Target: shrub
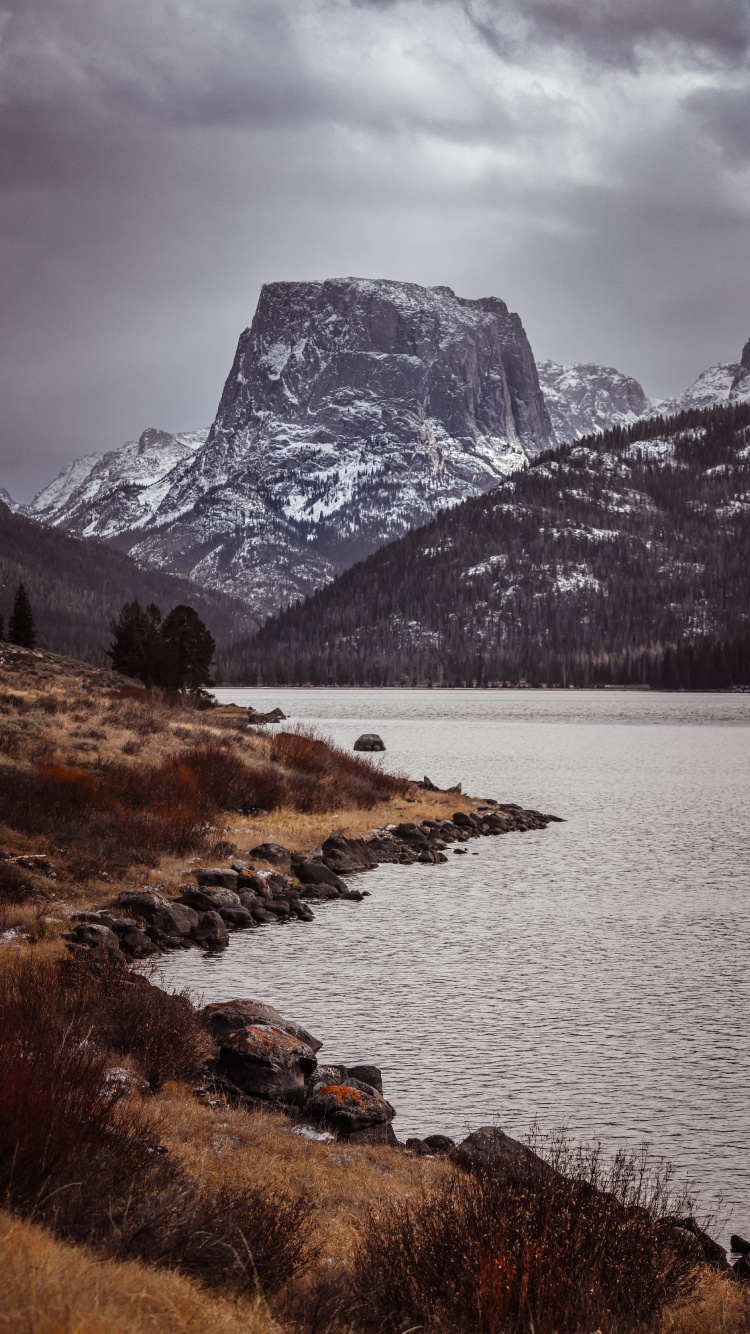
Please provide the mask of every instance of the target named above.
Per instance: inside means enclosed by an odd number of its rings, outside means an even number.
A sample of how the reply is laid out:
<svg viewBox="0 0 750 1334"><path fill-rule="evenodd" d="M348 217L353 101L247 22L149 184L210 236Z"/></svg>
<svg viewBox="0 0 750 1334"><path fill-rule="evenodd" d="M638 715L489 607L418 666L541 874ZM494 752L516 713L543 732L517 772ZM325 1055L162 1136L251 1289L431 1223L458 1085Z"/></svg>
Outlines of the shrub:
<svg viewBox="0 0 750 1334"><path fill-rule="evenodd" d="M200 1186L169 1159L157 1154L153 1125L144 1105L127 1098L123 1084L106 1079L113 1051L134 1057L144 1070L158 1070L160 1077L194 1075L209 1046L200 1018L186 997L172 996L113 965L96 970L76 959L60 964L31 954L6 961L0 972L0 1187L6 1206L47 1223L60 1235L95 1244L103 1255L132 1256L183 1270L218 1288L250 1293L280 1287L312 1256L309 1241L313 1225L307 1198L300 1192L261 1188Z"/></svg>
<svg viewBox="0 0 750 1334"><path fill-rule="evenodd" d="M11 1026L16 1025L19 1031L43 1030L60 1040L69 1031L109 1056L132 1057L144 1077L155 1087L171 1078L196 1078L211 1048L200 1016L185 993L176 995L158 988L141 975L127 971L113 963L93 969L79 958L56 960L36 958L33 953L7 961L0 970L0 1017Z"/></svg>
<svg viewBox="0 0 750 1334"><path fill-rule="evenodd" d="M664 1176L648 1167L647 1160L620 1155L609 1172L603 1171L597 1154L577 1154L556 1153L558 1172L509 1180L487 1172L471 1177L456 1172L432 1199L391 1206L370 1217L357 1250L347 1309L357 1328L399 1331L411 1328L483 1334L567 1334L598 1329L604 1334L630 1334L651 1324L684 1287L691 1265L675 1248L668 1228L658 1226L657 1217L667 1205Z"/></svg>
<svg viewBox="0 0 750 1334"><path fill-rule="evenodd" d="M126 1213L113 1219L116 1235L112 1249L119 1257L130 1256L158 1264L175 1266L217 1288L249 1294L273 1292L283 1287L293 1275L309 1263L314 1253L310 1240L315 1225L305 1193L271 1188L236 1187L230 1184L199 1186L193 1179L168 1170L152 1174L150 1187Z"/></svg>
<svg viewBox="0 0 750 1334"><path fill-rule="evenodd" d="M10 860L4 859L0 861L0 906L25 903L34 898L36 894L34 883L27 873Z"/></svg>
<svg viewBox="0 0 750 1334"><path fill-rule="evenodd" d="M300 803L310 799L302 795L311 791L311 785L305 782L302 776L307 775L325 783L325 800L327 804L312 806L300 804L298 809L325 810L342 803L367 808L388 797L406 792L409 785L406 779L391 775L377 767L371 760L350 754L330 741L318 736L314 729L299 727L292 731L276 733L271 743L270 757L278 763L286 765L293 772Z"/></svg>
<svg viewBox="0 0 750 1334"><path fill-rule="evenodd" d="M47 1196L64 1185L75 1162L103 1151L110 1160L110 1170L131 1171L143 1151L144 1137L148 1132L146 1118L123 1105L123 1091L106 1081L107 1055L85 1036L80 1025L65 1026L54 1007L55 998L48 969L35 976L33 970L9 964L0 978L0 1123L0 1191L10 1206L24 1210L41 1208ZM29 994L21 999L17 988L30 983Z"/></svg>

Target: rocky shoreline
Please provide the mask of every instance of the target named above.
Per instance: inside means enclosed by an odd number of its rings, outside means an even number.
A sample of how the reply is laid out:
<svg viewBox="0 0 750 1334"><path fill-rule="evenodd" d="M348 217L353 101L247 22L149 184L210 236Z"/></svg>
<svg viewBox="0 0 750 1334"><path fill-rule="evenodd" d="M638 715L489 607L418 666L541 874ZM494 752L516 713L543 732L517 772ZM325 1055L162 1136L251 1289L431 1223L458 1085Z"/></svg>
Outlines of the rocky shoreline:
<svg viewBox="0 0 750 1334"><path fill-rule="evenodd" d="M92 963L127 963L177 948L196 946L209 950L224 949L232 932L295 920L313 921L310 903L325 900L361 901L369 891L351 888L343 877L360 874L379 865L446 864L448 851L466 853L465 844L476 838L541 829L561 818L486 798L471 813L457 812L449 819L406 822L376 830L367 840L333 832L313 856L302 856L276 843L263 843L229 866L190 868L191 882L176 899L151 891L125 891L118 896L116 908L76 914L67 947ZM384 1095L382 1071L370 1062L317 1064L322 1042L298 1022L286 1019L272 1006L247 998L209 1003L201 1013L213 1050L194 1095L211 1107L222 1103L279 1113L293 1122L293 1132L314 1139L386 1147L419 1157L447 1156L461 1170L487 1172L510 1182L542 1180L557 1171L526 1144L507 1135L496 1126L481 1126L458 1143L441 1133L399 1141L392 1125L397 1111ZM703 1230L692 1216L659 1219L688 1258L750 1285L750 1242L734 1233L730 1253Z"/></svg>
<svg viewBox="0 0 750 1334"><path fill-rule="evenodd" d="M314 1139L340 1139L350 1144L387 1145L415 1156L447 1155L457 1167L468 1172L490 1172L502 1182L533 1184L561 1174L528 1145L505 1134L498 1126L482 1126L458 1142L440 1133L399 1142L391 1125L397 1112L384 1096L382 1071L372 1064L358 1063L348 1067L337 1063L318 1065L317 1054L323 1044L297 1022L285 1019L271 1006L244 998L206 1005L202 1017L215 1047L205 1083L194 1092L211 1105L223 1096L228 1102L255 1108L276 1109L297 1122L295 1130ZM702 1229L692 1216L668 1215L658 1221L692 1262L709 1266L743 1283L750 1283L750 1243L736 1233L731 1237L732 1256Z"/></svg>
<svg viewBox="0 0 750 1334"><path fill-rule="evenodd" d="M313 921L312 902L327 900L361 901L370 891L351 888L342 877L361 874L379 865L446 864L448 849L461 854L472 839L542 829L552 822L561 822L560 817L487 798L472 812L456 811L451 819L425 819L420 823L404 822L376 830L370 838L350 838L334 831L315 854L306 857L270 841L251 849L246 858L225 866L193 868L183 873L194 881L175 899L154 891L122 891L115 907L74 914L74 925L66 937L70 950L90 953L95 958L114 957L123 962L193 945L212 950L227 947L230 932L295 920Z"/></svg>

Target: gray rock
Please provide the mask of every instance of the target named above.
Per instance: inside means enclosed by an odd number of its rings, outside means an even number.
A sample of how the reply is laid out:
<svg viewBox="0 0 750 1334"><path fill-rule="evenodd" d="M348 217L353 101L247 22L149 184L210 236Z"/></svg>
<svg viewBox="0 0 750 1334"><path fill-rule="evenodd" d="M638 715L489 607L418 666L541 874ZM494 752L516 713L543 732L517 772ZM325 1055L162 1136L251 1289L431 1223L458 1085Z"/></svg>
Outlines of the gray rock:
<svg viewBox="0 0 750 1334"><path fill-rule="evenodd" d="M290 851L282 846L271 842L267 842L253 848L248 855L252 860L260 860L272 865L277 866L287 875L291 869L292 855Z"/></svg>
<svg viewBox="0 0 750 1334"><path fill-rule="evenodd" d="M277 923L280 919L276 914L266 909L266 907L255 907L250 907L250 911L256 923L261 925Z"/></svg>
<svg viewBox="0 0 750 1334"><path fill-rule="evenodd" d="M285 900L268 900L264 905L265 911L272 914L281 919L289 917L291 911L289 903Z"/></svg>
<svg viewBox="0 0 750 1334"><path fill-rule="evenodd" d="M345 893L349 886L332 870L324 864L310 860L299 860L294 864L294 870L301 884L305 886L316 886L325 885L333 887L339 893Z"/></svg>
<svg viewBox="0 0 750 1334"><path fill-rule="evenodd" d="M228 925L237 929L255 927L256 923L249 909L241 905L234 907L227 907L219 909L219 914L224 922Z"/></svg>
<svg viewBox="0 0 750 1334"><path fill-rule="evenodd" d="M378 859L370 845L360 838L350 838L334 833L329 836L322 845L322 857L324 865L339 875L371 869L378 865Z"/></svg>
<svg viewBox="0 0 750 1334"><path fill-rule="evenodd" d="M346 1137L348 1143L366 1145L387 1145L394 1148L399 1144L390 1121L371 1125L360 1130L349 1133Z"/></svg>
<svg viewBox="0 0 750 1334"><path fill-rule="evenodd" d="M382 739L378 734L370 733L359 735L353 746L353 750L361 752L383 752L387 749Z"/></svg>
<svg viewBox="0 0 750 1334"><path fill-rule="evenodd" d="M225 908L235 908L241 906L241 901L238 894L232 890L220 887L201 887L196 889L191 888L184 891L181 895L179 901L199 912L214 910L220 912Z"/></svg>
<svg viewBox="0 0 750 1334"><path fill-rule="evenodd" d="M424 1142L433 1153L438 1154L444 1154L449 1152L455 1148L455 1141L448 1136L437 1134L426 1136Z"/></svg>
<svg viewBox="0 0 750 1334"><path fill-rule="evenodd" d="M671 1231L673 1239L682 1255L697 1264L705 1264L705 1258L702 1246L697 1236L692 1232L684 1228L674 1227Z"/></svg>
<svg viewBox="0 0 750 1334"><path fill-rule="evenodd" d="M174 900L169 900L154 891L125 891L119 894L117 904L134 918L145 920L153 930L165 937L188 937L195 934L199 921L199 914L190 907Z"/></svg>
<svg viewBox="0 0 750 1334"><path fill-rule="evenodd" d="M263 713L256 711L253 707L248 707L248 723L253 726L273 724L286 720L286 716L281 709L277 707L269 712Z"/></svg>
<svg viewBox="0 0 750 1334"><path fill-rule="evenodd" d="M228 943L228 934L226 926L220 915L212 910L201 913L192 935L196 942L210 948L224 948Z"/></svg>
<svg viewBox="0 0 750 1334"><path fill-rule="evenodd" d="M147 934L138 928L132 919L120 919L114 922L113 929L117 936L121 950L129 956L135 958L149 957L160 952L158 946L151 940Z"/></svg>
<svg viewBox="0 0 750 1334"><path fill-rule="evenodd" d="M332 885L324 883L322 884L306 886L303 888L301 897L306 900L324 900L337 899L344 896Z"/></svg>
<svg viewBox="0 0 750 1334"><path fill-rule="evenodd" d="M299 1039L316 1054L323 1044L300 1025L293 1021L285 1020L275 1008L267 1004L247 999L236 999L225 1002L216 1002L205 1007L203 1013L204 1021L214 1037L220 1040L230 1033L252 1024L266 1024L280 1029Z"/></svg>
<svg viewBox="0 0 750 1334"><path fill-rule="evenodd" d="M359 1064L348 1067L348 1073L357 1080L369 1085L382 1095L383 1089L382 1073L380 1069L370 1064Z"/></svg>
<svg viewBox="0 0 750 1334"><path fill-rule="evenodd" d="M393 1107L372 1087L357 1080L349 1074L345 1083L323 1083L315 1082L304 1104L303 1116L343 1135L350 1136L378 1125L389 1124L395 1114ZM382 1142L389 1142L386 1135Z"/></svg>
<svg viewBox="0 0 750 1334"><path fill-rule="evenodd" d="M422 1140L417 1138L408 1138L405 1142L405 1148L418 1156L431 1156L431 1151L427 1144Z"/></svg>
<svg viewBox="0 0 750 1334"><path fill-rule="evenodd" d="M317 1063L315 1055L311 1048L297 1037L274 1025L258 1023L231 1032L221 1042L220 1063L234 1083L246 1093L257 1098L301 1104L304 1098L306 1078L312 1073Z"/></svg>
<svg viewBox="0 0 750 1334"><path fill-rule="evenodd" d="M733 1275L736 1281L743 1284L750 1284L750 1260L747 1255L742 1255L740 1259L733 1268Z"/></svg>
<svg viewBox="0 0 750 1334"><path fill-rule="evenodd" d="M504 1181L517 1181L526 1182L537 1179L553 1179L560 1174L524 1144L508 1136L496 1127L485 1126L472 1133L457 1146L455 1153L457 1162L466 1169L490 1171Z"/></svg>
<svg viewBox="0 0 750 1334"><path fill-rule="evenodd" d="M76 944L85 946L98 947L108 951L119 951L120 947L118 937L115 932L105 925L89 923L79 923L67 937Z"/></svg>
<svg viewBox="0 0 750 1334"><path fill-rule="evenodd" d="M194 873L198 885L202 887L214 887L223 888L230 891L236 891L238 886L238 873L232 869L221 867L209 867L207 868L197 868Z"/></svg>

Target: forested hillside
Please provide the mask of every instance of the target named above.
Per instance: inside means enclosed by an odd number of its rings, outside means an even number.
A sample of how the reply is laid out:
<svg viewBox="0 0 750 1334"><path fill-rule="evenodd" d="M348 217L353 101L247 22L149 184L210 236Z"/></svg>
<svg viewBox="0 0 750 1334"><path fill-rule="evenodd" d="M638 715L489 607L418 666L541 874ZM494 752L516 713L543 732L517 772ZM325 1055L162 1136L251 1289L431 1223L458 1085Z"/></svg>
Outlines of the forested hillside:
<svg viewBox="0 0 750 1334"><path fill-rule="evenodd" d="M0 613L7 624L16 585L22 579L32 604L40 646L56 652L103 664L103 651L110 642L109 622L125 601L136 598L144 605L155 601L164 613L180 602L193 606L221 646L254 632L258 622L247 607L232 598L202 589L182 578L139 566L132 558L101 543L77 537L15 514L0 502Z"/></svg>
<svg viewBox="0 0 750 1334"><path fill-rule="evenodd" d="M650 419L593 436L549 453L484 496L470 500L368 557L322 590L269 621L253 640L234 649L222 663L227 678L252 682L484 684L521 681L566 684L649 682L654 685L727 686L749 678L747 631L750 624L750 404L741 404Z"/></svg>

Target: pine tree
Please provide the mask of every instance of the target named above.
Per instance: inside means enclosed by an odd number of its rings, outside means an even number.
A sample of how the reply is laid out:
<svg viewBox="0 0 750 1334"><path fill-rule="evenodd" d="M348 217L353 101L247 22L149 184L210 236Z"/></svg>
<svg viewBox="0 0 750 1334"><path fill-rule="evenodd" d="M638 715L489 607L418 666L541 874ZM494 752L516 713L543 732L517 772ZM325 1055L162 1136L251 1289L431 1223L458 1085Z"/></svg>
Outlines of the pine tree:
<svg viewBox="0 0 750 1334"><path fill-rule="evenodd" d="M4 621L2 615L0 615L0 642L4 641L5 637L5 630Z"/></svg>
<svg viewBox="0 0 750 1334"><path fill-rule="evenodd" d="M113 639L107 654L111 659L113 670L130 677L140 678L147 687L162 683L160 679L162 674L161 615L159 607L152 603L143 611L138 600L124 604L118 616L109 623Z"/></svg>
<svg viewBox="0 0 750 1334"><path fill-rule="evenodd" d="M8 627L8 637L10 642L24 648L33 649L36 643L36 633L33 612L23 582L19 582Z"/></svg>
<svg viewBox="0 0 750 1334"><path fill-rule="evenodd" d="M167 616L161 628L161 679L159 683L167 687L184 691L195 690L213 683L210 670L215 651L215 641L205 625L192 608L185 605L178 605Z"/></svg>

